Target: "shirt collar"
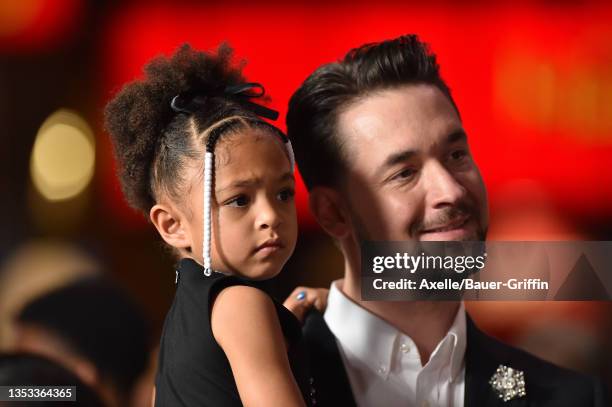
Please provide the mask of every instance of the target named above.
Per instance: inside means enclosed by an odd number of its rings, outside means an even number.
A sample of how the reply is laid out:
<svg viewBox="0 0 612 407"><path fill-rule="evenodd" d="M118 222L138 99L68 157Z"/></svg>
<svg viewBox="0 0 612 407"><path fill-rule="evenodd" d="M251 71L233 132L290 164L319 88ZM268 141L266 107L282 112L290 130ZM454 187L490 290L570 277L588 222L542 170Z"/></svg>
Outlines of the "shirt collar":
<svg viewBox="0 0 612 407"><path fill-rule="evenodd" d="M389 373L391 366L394 349L398 341L396 339L404 335L395 327L348 298L338 287L339 281L333 281L331 286L324 318L330 330L340 344L343 351L348 352L354 357L384 376ZM432 354L432 359L439 353L443 345L450 341L451 350L449 376L449 380L453 381L461 371L466 349L466 321L464 305L462 301L453 322L447 334L438 345Z"/></svg>
<svg viewBox="0 0 612 407"><path fill-rule="evenodd" d="M359 305L354 302L338 289L339 280L331 284L326 311L325 310L324 318L329 328L339 342L343 351L348 352L354 357L386 376L390 369L393 346L397 335L397 329Z"/></svg>
<svg viewBox="0 0 612 407"><path fill-rule="evenodd" d="M467 341L466 338L466 322L465 307L463 302L461 302L458 311L452 324L445 338L451 338L453 346L452 350L451 359L450 380L453 381L461 371L465 355Z"/></svg>

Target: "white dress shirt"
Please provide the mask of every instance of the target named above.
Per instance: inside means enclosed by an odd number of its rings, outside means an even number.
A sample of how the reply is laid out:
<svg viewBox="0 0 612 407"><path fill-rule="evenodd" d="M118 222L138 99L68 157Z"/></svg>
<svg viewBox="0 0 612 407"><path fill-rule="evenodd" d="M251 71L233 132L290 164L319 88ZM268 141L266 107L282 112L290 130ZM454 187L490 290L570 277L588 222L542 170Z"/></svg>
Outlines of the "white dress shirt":
<svg viewBox="0 0 612 407"><path fill-rule="evenodd" d="M336 286L337 282L333 282L331 286L324 318L335 337L346 369L356 403L362 407L378 406L393 407L406 407L411 406L422 407L464 407L465 369L464 360L466 345L466 320L463 302L447 334L438 344L426 365L422 366L418 349L410 338L388 323L351 300Z"/></svg>

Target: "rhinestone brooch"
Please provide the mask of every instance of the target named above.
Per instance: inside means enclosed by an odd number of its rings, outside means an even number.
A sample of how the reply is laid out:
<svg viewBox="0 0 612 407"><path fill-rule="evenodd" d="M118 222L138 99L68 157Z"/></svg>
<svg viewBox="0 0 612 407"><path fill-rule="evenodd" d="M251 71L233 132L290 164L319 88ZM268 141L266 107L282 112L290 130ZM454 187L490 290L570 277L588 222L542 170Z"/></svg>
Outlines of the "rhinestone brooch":
<svg viewBox="0 0 612 407"><path fill-rule="evenodd" d="M489 383L500 399L506 402L513 399L525 396L526 395L524 374L523 371L518 370L500 364L495 373L490 379Z"/></svg>

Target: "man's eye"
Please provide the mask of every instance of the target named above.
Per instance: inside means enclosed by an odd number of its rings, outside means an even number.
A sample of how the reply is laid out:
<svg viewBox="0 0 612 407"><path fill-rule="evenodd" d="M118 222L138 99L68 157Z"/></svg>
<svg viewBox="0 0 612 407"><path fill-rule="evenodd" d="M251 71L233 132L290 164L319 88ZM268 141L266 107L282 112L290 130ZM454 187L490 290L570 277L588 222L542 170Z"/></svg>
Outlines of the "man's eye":
<svg viewBox="0 0 612 407"><path fill-rule="evenodd" d="M294 189L290 188L289 188L281 190L278 194L277 197L280 201L288 201L292 199L294 197L295 193Z"/></svg>
<svg viewBox="0 0 612 407"><path fill-rule="evenodd" d="M249 198L245 195L240 195L238 196L233 198L225 203L225 206L236 207L242 207L246 206L249 202Z"/></svg>
<svg viewBox="0 0 612 407"><path fill-rule="evenodd" d="M410 168L406 168L392 177L391 180L399 180L399 181L408 179L412 178L415 174L417 170Z"/></svg>
<svg viewBox="0 0 612 407"><path fill-rule="evenodd" d="M452 160L457 161L459 161L465 158L468 154L466 150L455 150L457 151L453 151L450 156L451 156Z"/></svg>

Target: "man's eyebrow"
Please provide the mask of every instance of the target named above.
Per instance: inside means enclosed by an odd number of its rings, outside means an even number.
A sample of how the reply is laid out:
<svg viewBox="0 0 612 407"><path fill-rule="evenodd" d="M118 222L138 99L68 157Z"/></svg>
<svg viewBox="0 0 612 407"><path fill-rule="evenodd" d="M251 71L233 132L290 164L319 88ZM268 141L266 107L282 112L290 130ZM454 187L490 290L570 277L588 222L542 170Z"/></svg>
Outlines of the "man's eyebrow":
<svg viewBox="0 0 612 407"><path fill-rule="evenodd" d="M390 155L383 163L376 172L380 175L385 171L390 168L396 165L407 161L415 155L416 155L416 150L404 150ZM461 141L467 141L467 134L463 129L459 129L452 132L447 136L446 141L447 144L450 144Z"/></svg>
<svg viewBox="0 0 612 407"><path fill-rule="evenodd" d="M459 129L454 131L447 136L447 144L451 144L460 141L467 141L467 135L464 129Z"/></svg>
<svg viewBox="0 0 612 407"><path fill-rule="evenodd" d="M416 150L405 150L403 151L397 152L387 157L387 158L379 168L377 171L378 175L382 175L386 170L396 165L408 160L416 154Z"/></svg>

